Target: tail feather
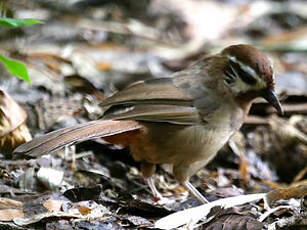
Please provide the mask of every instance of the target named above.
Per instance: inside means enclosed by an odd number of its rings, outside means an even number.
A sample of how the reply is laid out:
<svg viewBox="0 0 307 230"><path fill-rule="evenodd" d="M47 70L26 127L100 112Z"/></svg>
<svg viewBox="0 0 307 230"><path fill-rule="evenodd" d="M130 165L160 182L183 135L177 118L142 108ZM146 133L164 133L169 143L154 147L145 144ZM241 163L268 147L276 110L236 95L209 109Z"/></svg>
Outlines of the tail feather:
<svg viewBox="0 0 307 230"><path fill-rule="evenodd" d="M124 121L102 120L97 120L95 121L89 122L58 130L49 133L42 137L36 138L31 141L21 145L14 150L13 154L14 158L29 157L35 157L50 153L63 147L66 145L74 144L88 140L103 137L108 137L127 132L135 130L140 129L139 123L135 121Z"/></svg>

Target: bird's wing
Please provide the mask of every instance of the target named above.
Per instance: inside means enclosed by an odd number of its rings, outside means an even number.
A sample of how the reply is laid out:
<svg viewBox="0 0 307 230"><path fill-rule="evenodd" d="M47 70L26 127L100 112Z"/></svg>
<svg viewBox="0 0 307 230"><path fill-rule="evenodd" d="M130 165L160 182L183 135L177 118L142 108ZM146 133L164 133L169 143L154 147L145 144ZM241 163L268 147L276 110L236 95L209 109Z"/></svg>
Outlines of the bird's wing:
<svg viewBox="0 0 307 230"><path fill-rule="evenodd" d="M102 104L102 106L110 106L105 112L103 117L104 119L123 120L137 120L141 121L164 122L187 125L191 124L200 123L201 121L197 108L194 107L192 98L179 88L174 85L172 78L165 78L161 79L156 79L138 82L106 99Z"/></svg>
<svg viewBox="0 0 307 230"><path fill-rule="evenodd" d="M106 106L122 104L128 103L133 104L131 103L139 104L137 103L154 104L182 104L191 105L192 99L181 90L173 85L173 78L161 78L159 79L153 79L142 81L137 82L132 84L126 88L116 93L112 96L106 99L102 102L102 106Z"/></svg>

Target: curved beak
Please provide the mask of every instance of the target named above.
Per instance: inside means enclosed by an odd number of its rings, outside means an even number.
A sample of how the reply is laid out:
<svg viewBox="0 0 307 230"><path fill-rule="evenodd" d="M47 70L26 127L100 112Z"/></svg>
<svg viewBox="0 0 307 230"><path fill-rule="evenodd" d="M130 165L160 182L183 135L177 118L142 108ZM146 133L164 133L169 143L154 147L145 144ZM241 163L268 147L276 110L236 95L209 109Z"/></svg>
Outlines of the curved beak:
<svg viewBox="0 0 307 230"><path fill-rule="evenodd" d="M274 91L270 89L266 89L262 91L262 97L276 109L280 115L283 115L283 110L279 101Z"/></svg>

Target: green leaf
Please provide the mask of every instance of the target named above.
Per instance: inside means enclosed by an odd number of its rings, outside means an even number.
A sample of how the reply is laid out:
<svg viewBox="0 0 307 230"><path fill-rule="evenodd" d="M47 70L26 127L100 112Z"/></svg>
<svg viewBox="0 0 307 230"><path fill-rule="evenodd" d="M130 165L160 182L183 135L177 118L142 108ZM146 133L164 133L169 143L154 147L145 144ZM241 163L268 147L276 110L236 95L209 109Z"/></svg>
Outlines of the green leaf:
<svg viewBox="0 0 307 230"><path fill-rule="evenodd" d="M34 24L44 24L44 22L39 20L33 19L20 19L4 18L0 18L0 26L2 26L10 28L14 28L26 26Z"/></svg>
<svg viewBox="0 0 307 230"><path fill-rule="evenodd" d="M5 57L0 54L0 61L4 64L8 71L10 73L17 76L22 79L29 83L30 83L30 79L28 75L28 72L26 66L22 63L16 60Z"/></svg>

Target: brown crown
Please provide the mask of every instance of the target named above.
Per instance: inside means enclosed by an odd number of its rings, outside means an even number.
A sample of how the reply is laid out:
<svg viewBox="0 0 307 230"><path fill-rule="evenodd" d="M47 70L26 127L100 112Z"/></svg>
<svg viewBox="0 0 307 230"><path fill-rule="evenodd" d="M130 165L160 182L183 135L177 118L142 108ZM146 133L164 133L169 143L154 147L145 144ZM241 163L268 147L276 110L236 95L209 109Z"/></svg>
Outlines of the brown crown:
<svg viewBox="0 0 307 230"><path fill-rule="evenodd" d="M249 45L240 44L238 45L233 45L226 48L222 51L222 54L231 56L236 57L236 59L244 64L249 66L255 70L259 77L261 77L265 82L266 80L267 85L270 89L274 87L274 83L273 72L270 62L267 56L263 53L254 47Z"/></svg>

